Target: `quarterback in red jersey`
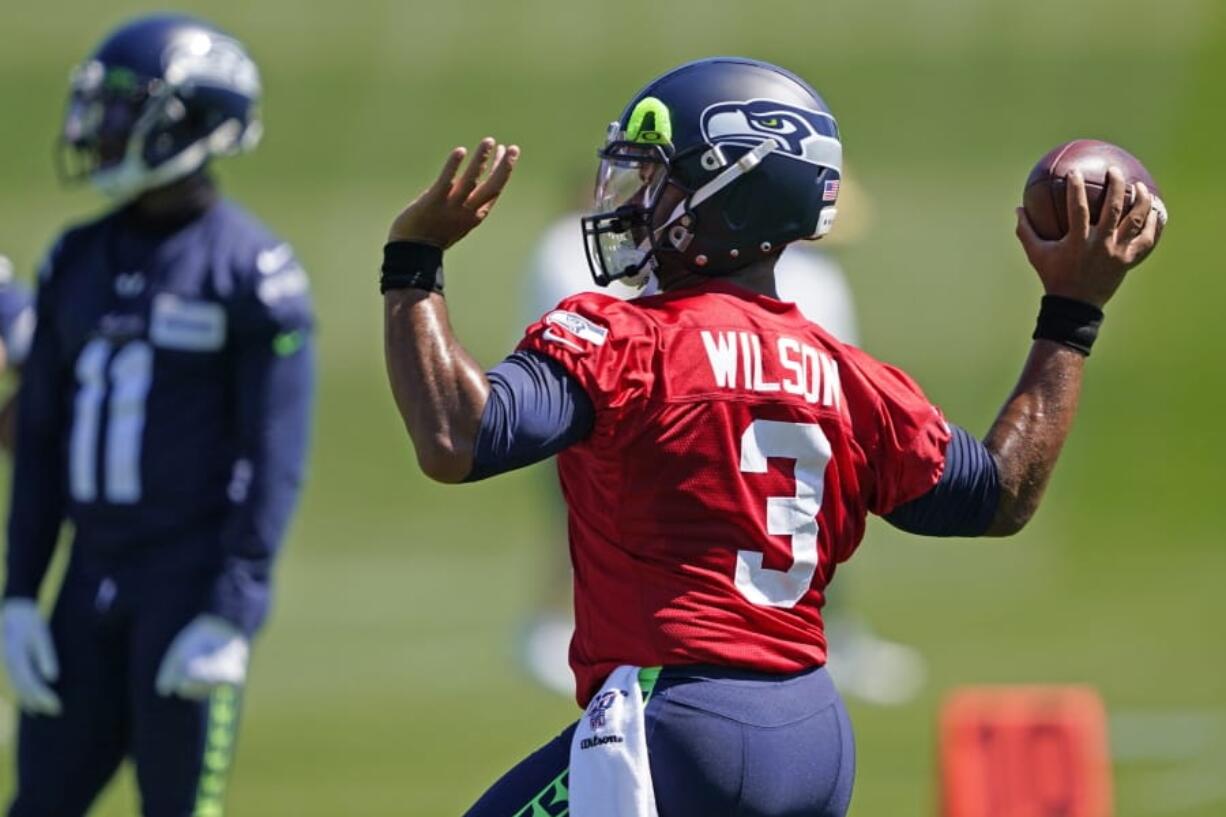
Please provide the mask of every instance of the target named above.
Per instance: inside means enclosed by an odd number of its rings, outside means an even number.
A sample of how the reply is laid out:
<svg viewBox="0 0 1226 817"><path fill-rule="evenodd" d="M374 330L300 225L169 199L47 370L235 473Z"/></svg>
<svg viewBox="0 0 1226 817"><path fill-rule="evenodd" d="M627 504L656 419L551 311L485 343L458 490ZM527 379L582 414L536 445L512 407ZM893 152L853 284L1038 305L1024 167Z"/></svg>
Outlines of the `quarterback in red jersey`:
<svg viewBox="0 0 1226 817"><path fill-rule="evenodd" d="M410 203L393 222L383 264L387 366L393 393L426 475L445 483L478 480L558 454L575 574L576 632L570 653L585 716L505 775L467 813L473 817L574 814L578 816L844 815L851 796L855 749L847 716L826 672L821 606L837 564L853 554L871 512L910 532L943 536L1007 535L1020 529L1035 511L1075 414L1084 364L1102 319L1102 306L1154 245L1158 217L1142 184L1126 209L1123 176L1111 171L1103 217L1092 226L1082 178L1068 178L1069 234L1057 241L1040 240L1019 210L1018 236L1045 289L1029 358L1015 388L983 442L941 417L910 377L837 340L777 297L772 269L789 242L822 236L832 227L840 183L841 145L835 120L819 95L804 80L771 64L721 57L681 65L643 88L608 131L596 191L596 213L581 220L595 281L656 279L660 294L625 302L593 293L568 298L530 327L518 350L488 373L473 361L450 329L442 288L442 253L488 216L520 153L484 139L464 170L465 149L453 150L436 182Z"/></svg>
<svg viewBox="0 0 1226 817"><path fill-rule="evenodd" d="M908 377L839 342L800 314L796 306L716 280L627 303L595 293L570 297L531 328L520 348L555 359L580 384L594 405L596 422L584 442L561 451L557 459L568 505L575 578L576 633L571 656L583 702L619 664L717 664L785 673L822 665L826 658L820 611L835 565L849 557L863 535L866 511L883 514L929 490L938 480L949 433L941 417Z"/></svg>

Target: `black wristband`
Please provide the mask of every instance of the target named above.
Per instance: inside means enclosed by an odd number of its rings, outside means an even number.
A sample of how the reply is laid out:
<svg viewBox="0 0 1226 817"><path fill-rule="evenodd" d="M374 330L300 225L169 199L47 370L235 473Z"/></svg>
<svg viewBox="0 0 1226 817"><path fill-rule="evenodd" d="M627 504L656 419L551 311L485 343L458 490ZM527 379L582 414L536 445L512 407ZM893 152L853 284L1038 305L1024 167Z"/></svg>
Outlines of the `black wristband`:
<svg viewBox="0 0 1226 817"><path fill-rule="evenodd" d="M1043 297L1033 337L1059 343L1088 356L1096 339L1104 317L1103 311L1094 305L1081 301L1060 296L1047 295Z"/></svg>
<svg viewBox="0 0 1226 817"><path fill-rule="evenodd" d="M443 250L435 245L412 241L393 241L384 245L384 260L381 268L380 293L402 289L416 289L443 293Z"/></svg>

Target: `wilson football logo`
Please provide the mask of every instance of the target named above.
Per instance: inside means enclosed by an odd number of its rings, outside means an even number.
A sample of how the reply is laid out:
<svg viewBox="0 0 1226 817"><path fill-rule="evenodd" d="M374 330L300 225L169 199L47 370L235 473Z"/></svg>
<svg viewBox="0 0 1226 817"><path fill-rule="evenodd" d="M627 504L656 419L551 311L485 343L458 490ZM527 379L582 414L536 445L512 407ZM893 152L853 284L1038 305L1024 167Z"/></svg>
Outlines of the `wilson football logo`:
<svg viewBox="0 0 1226 817"><path fill-rule="evenodd" d="M746 101L732 101L717 103L708 107L702 114L701 123L704 137L709 143L717 145L734 145L749 148L757 147L769 138L775 140L782 154L815 164L840 170L842 151L833 117L824 112L806 109L769 99L757 99Z"/></svg>

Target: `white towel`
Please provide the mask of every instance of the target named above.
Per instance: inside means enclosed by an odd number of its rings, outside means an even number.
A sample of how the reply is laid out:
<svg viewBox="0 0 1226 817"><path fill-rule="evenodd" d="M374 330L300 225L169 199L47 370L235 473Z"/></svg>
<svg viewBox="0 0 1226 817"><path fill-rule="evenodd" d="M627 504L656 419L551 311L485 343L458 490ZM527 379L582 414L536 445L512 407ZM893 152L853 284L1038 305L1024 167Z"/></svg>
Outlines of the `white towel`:
<svg viewBox="0 0 1226 817"><path fill-rule="evenodd" d="M570 756L569 791L570 814L574 817L658 817L646 744L643 695L639 683L639 667L625 665L617 668L590 702L574 733Z"/></svg>

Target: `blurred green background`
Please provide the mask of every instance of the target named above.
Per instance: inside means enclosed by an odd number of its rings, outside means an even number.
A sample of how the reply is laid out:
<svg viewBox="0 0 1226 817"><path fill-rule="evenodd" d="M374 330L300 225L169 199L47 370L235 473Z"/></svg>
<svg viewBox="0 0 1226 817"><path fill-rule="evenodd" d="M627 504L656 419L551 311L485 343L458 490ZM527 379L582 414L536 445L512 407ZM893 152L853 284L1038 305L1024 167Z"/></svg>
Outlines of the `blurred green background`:
<svg viewBox="0 0 1226 817"><path fill-rule="evenodd" d="M216 0L182 5L228 27L247 42L264 70L267 137L258 154L223 165L226 187L294 243L312 275L321 321L322 371L310 483L280 570L278 609L258 648L229 804L233 815L458 815L500 772L575 716L573 704L536 689L513 668L519 621L540 594L555 523L541 512L539 481L527 473L457 490L419 478L384 381L375 272L387 223L400 205L431 177L448 147L492 134L524 146L522 165L490 222L449 256L449 297L459 332L483 362L499 360L519 331L523 262L539 230L572 205L575 168L590 169L605 125L647 79L685 59L730 52L778 61L821 89L841 122L849 162L876 204L871 233L840 254L859 300L865 347L911 371L954 421L983 432L1013 381L1026 349L1040 289L1012 238L1013 210L1029 166L1053 144L1081 135L1118 141L1141 157L1159 181L1173 217L1160 249L1112 303L1103 338L1090 364L1081 416L1037 521L1013 541L935 542L905 537L878 523L842 579L862 613L884 634L923 648L933 677L919 702L895 710L853 706L861 759L853 815L925 815L935 812L934 716L942 695L958 683L1078 681L1098 685L1116 718L1116 791L1119 816L1226 814L1226 608L1221 455L1226 452L1223 375L1221 219L1226 10L1220 0L877 0L873 2L473 2ZM48 162L70 69L115 22L148 8L134 2L45 0L0 10L0 246L28 276L57 229L101 206L91 194L58 190ZM0 800L11 791L11 715L0 718ZM127 773L95 813L134 814Z"/></svg>

